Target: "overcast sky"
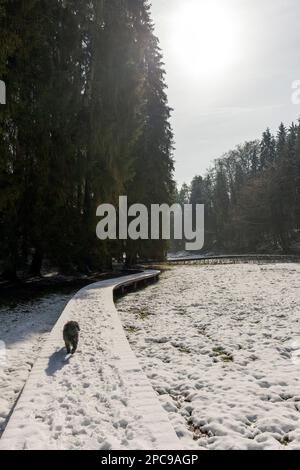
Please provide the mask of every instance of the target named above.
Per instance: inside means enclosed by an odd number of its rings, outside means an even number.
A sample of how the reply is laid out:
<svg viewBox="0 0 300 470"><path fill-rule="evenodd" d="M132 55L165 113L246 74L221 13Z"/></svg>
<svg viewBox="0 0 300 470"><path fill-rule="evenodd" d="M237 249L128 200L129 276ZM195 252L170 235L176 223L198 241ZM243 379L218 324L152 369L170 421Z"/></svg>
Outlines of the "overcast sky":
<svg viewBox="0 0 300 470"><path fill-rule="evenodd" d="M167 77L169 104L174 110L172 120L176 145L175 157L176 163L176 180L180 183L190 181L195 174L203 174L213 160L243 141L259 138L267 126L275 132L281 121L288 125L300 116L300 105L291 104L292 82L300 79L300 26L300 0L152 0L152 16L163 53Z"/></svg>

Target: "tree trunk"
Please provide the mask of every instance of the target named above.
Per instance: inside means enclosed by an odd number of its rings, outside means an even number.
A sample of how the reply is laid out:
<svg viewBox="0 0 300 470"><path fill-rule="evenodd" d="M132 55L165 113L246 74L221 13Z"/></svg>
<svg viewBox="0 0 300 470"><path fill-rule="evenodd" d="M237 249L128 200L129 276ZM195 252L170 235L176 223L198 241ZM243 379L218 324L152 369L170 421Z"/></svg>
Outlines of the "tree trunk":
<svg viewBox="0 0 300 470"><path fill-rule="evenodd" d="M33 276L37 277L41 277L41 271L43 259L43 254L41 250L37 249L36 250L34 254L30 268L30 274Z"/></svg>
<svg viewBox="0 0 300 470"><path fill-rule="evenodd" d="M5 280L12 281L14 282L18 280L17 273L16 259L15 256L11 255L9 255L7 259L6 259L4 263L4 267L3 271L2 276Z"/></svg>

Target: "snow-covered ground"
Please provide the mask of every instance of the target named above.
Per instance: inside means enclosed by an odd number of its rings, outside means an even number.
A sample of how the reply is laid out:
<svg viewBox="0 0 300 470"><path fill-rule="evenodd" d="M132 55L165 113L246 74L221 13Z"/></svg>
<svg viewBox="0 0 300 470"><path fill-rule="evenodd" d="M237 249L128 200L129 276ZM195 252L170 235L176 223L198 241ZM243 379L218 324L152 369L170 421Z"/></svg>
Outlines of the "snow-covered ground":
<svg viewBox="0 0 300 470"><path fill-rule="evenodd" d="M180 442L148 379L143 372L127 340L118 314L113 303L113 287L127 283L134 283L157 277L158 271L148 272L100 282L87 287L78 292L67 305L51 332L40 352L27 381L24 389L0 441L0 450L45 449L53 450L68 449L86 450L113 449L180 449ZM80 337L78 350L74 356L67 355L63 342L62 333L64 324L71 320L79 321L80 327Z"/></svg>
<svg viewBox="0 0 300 470"><path fill-rule="evenodd" d="M173 268L162 276L160 283L138 292L130 294L119 301L117 307L125 326L130 343L160 399L182 443L182 448L231 449L300 449L300 264L252 265L245 264L225 266L185 266Z"/></svg>
<svg viewBox="0 0 300 470"><path fill-rule="evenodd" d="M30 371L46 338L63 310L71 295L63 294L50 294L42 298L17 304L13 306L0 306L0 437L6 422L6 421L28 377Z"/></svg>
<svg viewBox="0 0 300 470"><path fill-rule="evenodd" d="M225 449L300 449L300 264L260 265L247 264L224 266L190 266L174 267L164 274L159 283L125 297L117 303L130 342L145 372L157 393L181 442L182 448ZM104 308L106 301L96 288L73 300L67 316L80 322L82 329L78 352L71 358L66 358L61 337L62 324L58 324L59 341L51 341L32 380L33 393L25 408L15 435L22 448L115 449L159 447L154 433L159 433L160 423L150 431L141 411L149 400L151 408L153 401L152 393L124 342L113 310ZM0 307L0 341L6 342L6 351L0 348L0 427L4 425L9 414L50 331L70 296L52 295L10 309ZM39 383L39 368L44 379ZM155 406L155 416L161 416Z"/></svg>

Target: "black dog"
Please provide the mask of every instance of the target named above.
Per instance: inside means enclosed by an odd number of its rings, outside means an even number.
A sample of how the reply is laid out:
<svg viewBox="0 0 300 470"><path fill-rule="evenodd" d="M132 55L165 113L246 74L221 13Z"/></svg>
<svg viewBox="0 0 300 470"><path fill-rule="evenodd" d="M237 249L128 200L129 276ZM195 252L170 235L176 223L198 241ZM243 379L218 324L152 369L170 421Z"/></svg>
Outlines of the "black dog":
<svg viewBox="0 0 300 470"><path fill-rule="evenodd" d="M79 335L80 328L78 323L74 321L69 321L71 322L66 323L63 330L63 339L64 339L67 351L68 354L72 353L73 354L75 353L78 345Z"/></svg>

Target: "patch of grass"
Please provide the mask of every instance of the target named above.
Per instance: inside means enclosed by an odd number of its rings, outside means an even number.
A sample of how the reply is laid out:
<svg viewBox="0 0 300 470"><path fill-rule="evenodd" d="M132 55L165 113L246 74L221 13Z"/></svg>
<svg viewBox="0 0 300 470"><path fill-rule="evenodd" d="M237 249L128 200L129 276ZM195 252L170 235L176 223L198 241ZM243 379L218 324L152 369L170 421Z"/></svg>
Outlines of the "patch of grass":
<svg viewBox="0 0 300 470"><path fill-rule="evenodd" d="M188 348L184 346L179 347L178 349L181 353L190 354L191 354L191 350Z"/></svg>
<svg viewBox="0 0 300 470"><path fill-rule="evenodd" d="M234 360L233 356L229 354L227 354L223 356L220 358L224 361L222 362L233 362Z"/></svg>
<svg viewBox="0 0 300 470"><path fill-rule="evenodd" d="M172 343L172 346L178 350L179 352L187 354L191 354L191 350L187 346L180 344Z"/></svg>
<svg viewBox="0 0 300 470"><path fill-rule="evenodd" d="M142 309L138 311L138 315L141 320L143 320L150 316L149 310L148 312L146 309Z"/></svg>
<svg viewBox="0 0 300 470"><path fill-rule="evenodd" d="M280 444L284 446L288 446L292 441L288 435L284 435L286 436L281 437L283 438L277 439Z"/></svg>
<svg viewBox="0 0 300 470"><path fill-rule="evenodd" d="M194 425L191 419L189 419L188 424L188 428L191 433L192 431L193 436L193 440L196 441L202 438L208 438L213 437L213 433L210 431L203 430L203 429Z"/></svg>
<svg viewBox="0 0 300 470"><path fill-rule="evenodd" d="M233 362L234 360L234 358L232 354L228 352L222 347L216 347L214 348L213 349L214 357L218 357L224 362Z"/></svg>
<svg viewBox="0 0 300 470"><path fill-rule="evenodd" d="M133 326L125 326L124 328L128 333L133 334L138 332L139 330L139 329Z"/></svg>

